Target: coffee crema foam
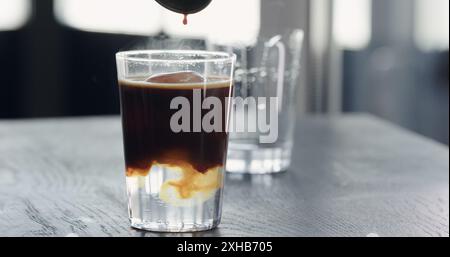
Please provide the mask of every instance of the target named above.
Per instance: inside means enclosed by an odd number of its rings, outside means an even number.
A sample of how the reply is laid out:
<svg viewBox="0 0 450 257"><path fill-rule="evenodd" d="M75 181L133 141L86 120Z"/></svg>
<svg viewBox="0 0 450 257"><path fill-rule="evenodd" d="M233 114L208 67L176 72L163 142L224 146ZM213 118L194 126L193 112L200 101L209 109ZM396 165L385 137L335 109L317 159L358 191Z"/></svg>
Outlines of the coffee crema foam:
<svg viewBox="0 0 450 257"><path fill-rule="evenodd" d="M150 76L147 80L144 78L135 78L125 79L119 80L119 84L124 85L131 87L157 88L161 89L172 90L186 90L203 89L226 88L230 89L231 81L221 77L210 77L206 80L199 81L193 80L189 80L182 82L177 82L169 80L163 80L163 82L157 83L159 82L152 81Z"/></svg>
<svg viewBox="0 0 450 257"><path fill-rule="evenodd" d="M173 98L181 96L186 98L192 103L192 93L194 89L202 89L202 97L214 96L222 100L223 108L223 125L226 118L225 102L230 93L231 82L222 78L212 77L206 79L193 72L182 72L157 75L149 78L138 78L119 81L122 101L122 111L126 173L126 177L146 177L154 168L170 172L170 177L177 177L163 182L159 193L160 199L175 206L188 206L205 201L212 197L222 185L222 179L228 141L228 134L225 132L173 133L169 123L171 117L176 110L170 110L170 102Z"/></svg>

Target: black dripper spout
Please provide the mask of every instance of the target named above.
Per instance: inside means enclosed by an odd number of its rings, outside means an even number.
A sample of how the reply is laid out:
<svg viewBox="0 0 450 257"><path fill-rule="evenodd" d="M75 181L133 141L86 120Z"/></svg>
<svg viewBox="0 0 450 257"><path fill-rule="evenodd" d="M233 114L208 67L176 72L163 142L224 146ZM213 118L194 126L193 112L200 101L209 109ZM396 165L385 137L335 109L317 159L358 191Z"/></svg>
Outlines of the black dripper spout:
<svg viewBox="0 0 450 257"><path fill-rule="evenodd" d="M206 8L211 2L213 0L156 0L158 3L167 9L171 10L171 11L187 15L187 14L191 14L199 12Z"/></svg>

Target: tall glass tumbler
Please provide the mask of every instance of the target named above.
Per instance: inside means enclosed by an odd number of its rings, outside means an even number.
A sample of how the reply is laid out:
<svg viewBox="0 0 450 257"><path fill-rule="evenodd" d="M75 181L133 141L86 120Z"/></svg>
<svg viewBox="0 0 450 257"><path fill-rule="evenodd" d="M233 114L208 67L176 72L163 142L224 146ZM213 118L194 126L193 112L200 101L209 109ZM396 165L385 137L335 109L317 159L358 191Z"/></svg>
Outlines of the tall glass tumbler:
<svg viewBox="0 0 450 257"><path fill-rule="evenodd" d="M208 230L217 226L220 222L225 164L228 144L228 126L233 83L233 75L235 55L221 52L191 51L146 50L140 51L119 52L116 57L120 92L129 216L132 227L145 230L163 232L184 232Z"/></svg>
<svg viewBox="0 0 450 257"><path fill-rule="evenodd" d="M301 54L304 37L303 30L295 29L286 33L267 38L261 38L253 45L210 45L209 49L231 52L237 54L237 60L235 74L235 100L232 106L232 113L230 123L230 138L227 171L235 173L265 174L286 171L290 167L297 106L297 91L299 81Z"/></svg>

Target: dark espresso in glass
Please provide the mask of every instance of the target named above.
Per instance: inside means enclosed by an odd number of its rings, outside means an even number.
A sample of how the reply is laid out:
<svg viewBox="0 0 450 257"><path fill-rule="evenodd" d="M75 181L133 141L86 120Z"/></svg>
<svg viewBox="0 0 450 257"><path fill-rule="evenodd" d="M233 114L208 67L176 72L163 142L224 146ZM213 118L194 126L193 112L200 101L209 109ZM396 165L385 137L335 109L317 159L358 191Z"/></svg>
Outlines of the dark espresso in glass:
<svg viewBox="0 0 450 257"><path fill-rule="evenodd" d="M154 165L161 165L179 168L187 173L197 172L203 174L224 166L227 148L228 135L225 129L228 111L227 103L231 88L230 82L219 78L204 78L192 72L179 72L181 73L164 74L153 76L147 79L139 78L119 81L122 109L124 145L126 168L128 177L135 176L147 176ZM194 132L194 111L198 111L198 103L194 103L198 98L194 97L194 90L200 91L200 106L206 97L215 97L219 99L222 105L221 112L221 119L222 128L220 132L206 132L202 129L198 132ZM172 101L177 97L184 97L190 104L190 132L173 132L170 123L172 116L180 110L170 108ZM211 110L201 109L201 119ZM185 175L186 183L189 183L189 175Z"/></svg>
<svg viewBox="0 0 450 257"><path fill-rule="evenodd" d="M191 232L208 230L218 226L221 219L228 138L226 127L229 120L228 115L230 107L235 56L224 52L217 52L182 50L144 50L121 52L116 54L122 116L127 198L130 225L134 228L160 232Z"/></svg>

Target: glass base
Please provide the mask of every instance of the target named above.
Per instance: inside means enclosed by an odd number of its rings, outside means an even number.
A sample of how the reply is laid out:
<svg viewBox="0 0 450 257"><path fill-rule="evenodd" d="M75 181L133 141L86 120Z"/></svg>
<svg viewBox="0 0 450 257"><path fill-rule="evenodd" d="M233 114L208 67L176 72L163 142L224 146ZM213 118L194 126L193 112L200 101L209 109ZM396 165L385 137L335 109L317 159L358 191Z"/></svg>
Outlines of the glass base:
<svg viewBox="0 0 450 257"><path fill-rule="evenodd" d="M236 143L230 143L226 168L227 172L233 173L254 174L264 174L279 173L287 170L290 166L291 154L291 147L260 148L253 145L247 145Z"/></svg>
<svg viewBox="0 0 450 257"><path fill-rule="evenodd" d="M150 222L134 219L130 219L131 227L136 229L148 231L153 232L198 232L210 230L216 228L220 223L218 220L214 221L213 220L209 221L204 221L202 224L190 223L168 224L164 223Z"/></svg>

